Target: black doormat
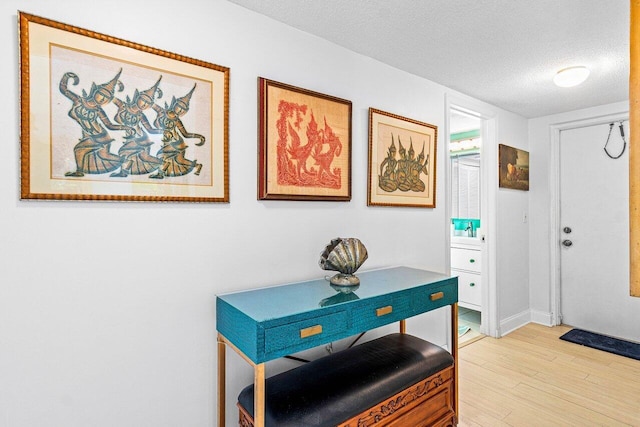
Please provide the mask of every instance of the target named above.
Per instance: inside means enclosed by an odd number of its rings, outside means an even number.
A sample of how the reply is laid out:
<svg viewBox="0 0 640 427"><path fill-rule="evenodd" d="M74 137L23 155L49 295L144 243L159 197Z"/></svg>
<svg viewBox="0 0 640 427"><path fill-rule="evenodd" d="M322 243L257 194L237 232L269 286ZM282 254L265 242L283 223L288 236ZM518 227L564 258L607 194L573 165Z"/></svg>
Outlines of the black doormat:
<svg viewBox="0 0 640 427"><path fill-rule="evenodd" d="M561 336L559 339L615 354L635 359L640 361L640 344L619 339L591 332L578 329L573 329Z"/></svg>

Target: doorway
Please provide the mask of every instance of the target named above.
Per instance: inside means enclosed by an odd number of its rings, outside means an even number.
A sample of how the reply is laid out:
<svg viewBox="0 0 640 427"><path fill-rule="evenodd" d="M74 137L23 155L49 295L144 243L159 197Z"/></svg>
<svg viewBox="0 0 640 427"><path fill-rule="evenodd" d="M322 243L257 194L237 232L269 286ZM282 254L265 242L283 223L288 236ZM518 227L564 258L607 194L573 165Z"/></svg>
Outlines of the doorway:
<svg viewBox="0 0 640 427"><path fill-rule="evenodd" d="M480 293L480 307L474 311L480 312L480 334L500 338L500 328L498 320L498 299L496 287L496 248L494 238L497 222L496 210L497 202L498 172L497 113L486 105L466 97L447 94L445 107L447 128L445 134L447 159L445 163L446 197L446 233L445 246L451 274L458 277L460 291L462 279L480 278L480 287L473 281L469 281L466 289ZM480 206L480 225L473 231L479 243L480 258L463 257L455 260L451 251L451 245L454 240L452 235L455 228L452 223L452 194L451 163L449 159L449 134L462 132L462 128L459 124L464 116L480 123L480 164L479 168ZM464 273L468 273L475 268L479 271L479 275L462 275L452 267L465 259L476 267L466 267ZM466 236L458 236L456 240ZM462 251L463 255L469 253Z"/></svg>
<svg viewBox="0 0 640 427"><path fill-rule="evenodd" d="M483 283L482 276L482 241L483 237L482 216L483 193L482 188L482 134L483 120L477 115L451 107L449 117L448 165L449 169L450 195L450 241L451 273L458 276L459 314L458 318L459 332L459 343L462 345L484 336L482 332Z"/></svg>
<svg viewBox="0 0 640 427"><path fill-rule="evenodd" d="M628 123L625 117L601 121L560 130L558 151L559 155L558 187L559 220L557 226L559 261L558 323L563 323L574 327L617 337L640 341L637 325L640 320L639 305L629 295L629 216L628 193L629 162L627 148Z"/></svg>

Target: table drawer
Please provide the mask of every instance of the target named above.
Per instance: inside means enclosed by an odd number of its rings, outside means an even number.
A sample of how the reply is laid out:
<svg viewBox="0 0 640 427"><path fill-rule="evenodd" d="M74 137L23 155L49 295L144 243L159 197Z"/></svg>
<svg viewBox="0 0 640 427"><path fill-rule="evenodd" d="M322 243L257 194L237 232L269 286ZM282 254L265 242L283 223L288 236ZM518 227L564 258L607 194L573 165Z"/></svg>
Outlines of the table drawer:
<svg viewBox="0 0 640 427"><path fill-rule="evenodd" d="M360 305L353 311L354 321L354 326L359 330L373 329L397 321L404 319L411 316L411 300L408 296L404 297L400 295L395 295L391 297L377 298Z"/></svg>
<svg viewBox="0 0 640 427"><path fill-rule="evenodd" d="M437 287L433 286L426 288L420 289L413 293L411 297L411 301L415 315L422 313L457 302L458 298L458 290L457 279L454 281L450 281Z"/></svg>
<svg viewBox="0 0 640 427"><path fill-rule="evenodd" d="M456 248L451 248L451 268L455 269L459 269L477 272L481 272L481 251L477 250L470 249Z"/></svg>
<svg viewBox="0 0 640 427"><path fill-rule="evenodd" d="M281 353L284 349L294 352L302 348L309 348L330 341L332 337L339 335L346 331L349 326L349 319L346 311L339 311L339 312L290 323L272 328L265 329L265 354Z"/></svg>

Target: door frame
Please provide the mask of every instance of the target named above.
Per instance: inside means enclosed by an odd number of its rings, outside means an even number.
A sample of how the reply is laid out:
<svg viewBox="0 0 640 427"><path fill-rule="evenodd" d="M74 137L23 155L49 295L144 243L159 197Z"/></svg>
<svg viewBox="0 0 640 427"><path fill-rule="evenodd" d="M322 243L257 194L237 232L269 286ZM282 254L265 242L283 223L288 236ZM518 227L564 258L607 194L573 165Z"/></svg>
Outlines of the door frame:
<svg viewBox="0 0 640 427"><path fill-rule="evenodd" d="M556 326L562 324L561 302L561 260L560 243L561 239L560 228L560 154L561 132L567 130L600 125L620 121L629 121L629 111L622 111L605 115L556 123L550 125L551 138L550 167L551 174L550 179L550 231L549 247L550 265L550 293L551 325Z"/></svg>
<svg viewBox="0 0 640 427"><path fill-rule="evenodd" d="M481 244L482 268L481 276L482 286L481 333L496 338L501 336L498 318L498 296L496 286L497 257L496 253L495 234L497 227L497 190L498 185L497 150L497 115L495 111L477 103L472 100L447 94L445 100L445 134L447 138L445 148L445 176L450 176L449 148L450 122L450 110L456 110L476 117L482 120L482 127L481 131L482 145L480 152L481 164L481 215L483 240ZM451 272L451 234L450 230L451 208L451 179L446 179L445 201L446 213L445 250L447 271Z"/></svg>

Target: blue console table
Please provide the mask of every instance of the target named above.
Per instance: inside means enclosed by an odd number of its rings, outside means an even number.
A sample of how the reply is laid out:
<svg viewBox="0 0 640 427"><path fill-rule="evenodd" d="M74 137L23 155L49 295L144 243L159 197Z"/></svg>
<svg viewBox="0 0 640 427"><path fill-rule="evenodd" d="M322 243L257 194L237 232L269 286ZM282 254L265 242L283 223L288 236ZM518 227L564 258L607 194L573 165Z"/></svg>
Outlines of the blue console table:
<svg viewBox="0 0 640 427"><path fill-rule="evenodd" d="M400 322L400 333L406 333L405 319L423 313L446 306L451 306L451 352L455 360L454 383L454 409L458 416L457 355L458 336L457 331L458 297L457 278L428 271L405 267L395 267L356 274L362 283L351 293L342 293L332 288L327 280L321 279L220 295L216 299L216 309L218 340L218 426L225 427L226 381L226 346L230 347L254 367L254 422L256 427L264 427L265 362L354 335L395 322Z"/></svg>

